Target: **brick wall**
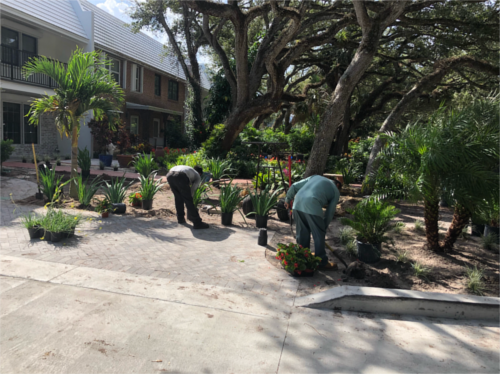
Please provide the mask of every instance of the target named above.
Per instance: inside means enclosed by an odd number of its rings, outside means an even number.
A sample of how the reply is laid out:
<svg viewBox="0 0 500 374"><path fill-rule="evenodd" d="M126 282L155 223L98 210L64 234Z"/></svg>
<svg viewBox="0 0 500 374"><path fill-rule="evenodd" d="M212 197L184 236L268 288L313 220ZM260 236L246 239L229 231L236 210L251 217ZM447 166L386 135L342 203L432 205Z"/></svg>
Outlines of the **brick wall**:
<svg viewBox="0 0 500 374"><path fill-rule="evenodd" d="M39 124L39 144L35 144L35 151L37 156L37 160L41 160L46 155L54 155L54 152L58 144L57 137L60 136L55 124L54 117L48 113L41 116ZM14 151L10 158L22 158L24 155L30 162L33 157L32 144L18 144L14 146ZM65 155L58 155L62 158Z"/></svg>

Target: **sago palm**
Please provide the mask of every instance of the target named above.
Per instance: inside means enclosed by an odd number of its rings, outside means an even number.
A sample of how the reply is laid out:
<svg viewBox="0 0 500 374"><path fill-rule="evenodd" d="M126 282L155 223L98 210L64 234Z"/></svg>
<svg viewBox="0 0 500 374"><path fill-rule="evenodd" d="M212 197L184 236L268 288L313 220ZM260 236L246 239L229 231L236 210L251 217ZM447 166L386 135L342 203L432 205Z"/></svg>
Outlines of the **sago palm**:
<svg viewBox="0 0 500 374"><path fill-rule="evenodd" d="M388 146L382 157L386 162L385 172L389 171L390 179L404 190L404 197L424 201L424 217L426 228L427 246L434 251L450 250L463 228L467 224L472 212L488 200L494 199L494 195L498 195L499 178L498 171L498 141L499 137L498 120L498 96L472 101L458 110L452 111L442 108L424 124L416 124L408 126L400 134L387 134ZM439 243L439 201L441 196L446 196L455 202L455 210L452 223L447 233L443 244ZM378 193L389 196L402 191L386 188L378 188Z"/></svg>
<svg viewBox="0 0 500 374"><path fill-rule="evenodd" d="M32 59L24 65L23 70L25 77L40 73L52 78L56 83L55 94L51 96L46 96L34 100L29 111L29 120L32 125L38 125L40 115L44 113L50 113L54 116L56 126L61 136L65 135L72 140L71 169L71 177L75 178L77 174L78 141L80 126L87 112L93 111L93 117L97 120L102 120L106 115L111 127L119 121L117 111L121 109L124 102L124 94L122 89L114 80L109 72L109 61L102 60L98 52L84 52L77 48L70 56L67 66L60 62L51 60L43 56ZM78 193L75 183L70 183L70 196L78 199Z"/></svg>

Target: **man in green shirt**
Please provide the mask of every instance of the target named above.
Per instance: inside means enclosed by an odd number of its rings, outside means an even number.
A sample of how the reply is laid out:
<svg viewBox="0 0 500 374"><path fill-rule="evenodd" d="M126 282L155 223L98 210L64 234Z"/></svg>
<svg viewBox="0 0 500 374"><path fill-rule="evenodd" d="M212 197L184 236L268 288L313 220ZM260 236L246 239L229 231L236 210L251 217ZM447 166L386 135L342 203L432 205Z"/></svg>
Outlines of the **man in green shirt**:
<svg viewBox="0 0 500 374"><path fill-rule="evenodd" d="M310 238L312 233L315 249L315 256L323 258L318 269L329 270L334 268L333 264L329 262L325 248L325 238L327 228L333 218L340 195L339 190L334 182L329 179L318 175L314 175L293 184L286 195L285 206L288 210L291 201L294 200L293 207L293 214L296 225L296 242L306 248L310 248ZM323 206L327 206L326 213L323 212Z"/></svg>

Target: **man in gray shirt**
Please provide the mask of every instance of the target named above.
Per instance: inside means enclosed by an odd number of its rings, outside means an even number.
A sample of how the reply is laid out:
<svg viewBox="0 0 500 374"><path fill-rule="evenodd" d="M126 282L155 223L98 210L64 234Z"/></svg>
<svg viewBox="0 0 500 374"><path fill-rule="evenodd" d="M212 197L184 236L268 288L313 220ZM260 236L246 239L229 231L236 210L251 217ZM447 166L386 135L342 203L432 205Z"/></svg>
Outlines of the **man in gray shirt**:
<svg viewBox="0 0 500 374"><path fill-rule="evenodd" d="M185 216L184 205L186 205L188 215L187 216L188 220L193 221L193 229L204 229L209 228L209 225L203 222L193 201L193 195L201 183L201 176L204 172L200 166L191 167L182 165L178 165L170 169L169 173L167 175L167 179L175 198L175 204L178 223L186 223Z"/></svg>

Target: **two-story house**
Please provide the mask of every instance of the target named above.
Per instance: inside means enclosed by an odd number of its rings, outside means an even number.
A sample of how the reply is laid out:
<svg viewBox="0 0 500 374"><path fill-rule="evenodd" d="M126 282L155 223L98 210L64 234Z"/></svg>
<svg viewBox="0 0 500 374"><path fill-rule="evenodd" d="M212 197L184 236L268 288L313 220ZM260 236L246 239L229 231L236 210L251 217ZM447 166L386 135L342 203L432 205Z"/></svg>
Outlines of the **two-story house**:
<svg viewBox="0 0 500 374"><path fill-rule="evenodd" d="M21 67L29 58L41 55L67 63L71 53L78 47L86 51L99 50L113 61L110 72L125 91L126 103L122 111L122 117L131 133L155 146L163 146L168 143L164 130L175 121L183 122L185 117L184 106L186 94L186 82L184 74L175 57L166 55L162 44L144 33L135 33L122 21L84 0L2 0L0 4L1 38L0 73L1 96L0 100L1 136L5 139L13 139L15 150L13 157L31 156L31 144L35 144L37 155L51 154L70 155L70 139L60 137L52 117L48 115L42 117L39 126L30 126L25 116L33 98L54 93L55 84L51 79L41 75L25 80L21 73ZM79 147L93 149L92 137L88 126L81 126ZM205 76L203 80L204 89L209 90L208 81ZM91 118L90 112L85 120L86 124Z"/></svg>

